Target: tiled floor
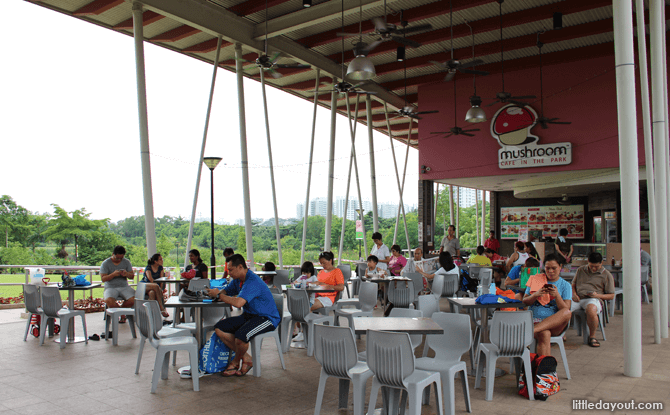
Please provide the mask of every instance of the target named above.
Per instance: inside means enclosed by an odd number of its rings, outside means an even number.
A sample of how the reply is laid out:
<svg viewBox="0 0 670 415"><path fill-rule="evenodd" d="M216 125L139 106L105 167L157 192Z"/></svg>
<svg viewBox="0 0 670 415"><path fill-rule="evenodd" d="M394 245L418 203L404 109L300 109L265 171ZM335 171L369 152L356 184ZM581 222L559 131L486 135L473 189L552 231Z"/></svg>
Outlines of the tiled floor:
<svg viewBox="0 0 670 415"><path fill-rule="evenodd" d="M116 348L109 342L102 341L68 345L63 351L50 339L41 348L37 339L29 335L27 343L22 340L25 324L16 311L0 311L0 394L0 414L87 414L91 413L118 414L232 414L249 413L272 414L313 414L320 366L304 349L293 349L284 355L287 369L282 371L274 343L267 339L262 348L263 377L224 378L218 375L200 378L200 393L192 392L192 381L180 379L172 365L168 380L160 382L156 394L149 394L155 350L146 345L139 376L134 374L139 340L131 338L127 323L120 327L119 344ZM620 402L670 402L670 340L665 339L662 345L653 345L652 305L642 304L643 359L643 377L633 378L623 376L623 319L619 311L606 328L607 339L598 350L584 345L574 329L568 331L567 348L572 380L566 380L560 356L558 371L561 382L561 392L544 402L532 402L517 395L514 374L496 378L493 402L484 401L484 389L474 389L474 377L468 377L473 413L518 414L562 414L572 412L572 399L602 400ZM337 411L337 380L329 380L322 410L323 414L353 413L350 396L348 411ZM88 314L87 319L89 334L102 332L104 326L101 314ZM456 413L466 413L461 389L456 387ZM436 414L435 400L431 394L431 405L422 407L422 414ZM177 367L188 363L187 353L178 353ZM660 411L618 411L614 413L670 413L668 409ZM508 371L508 359L501 359L497 365ZM448 311L447 300L441 300L442 311ZM357 343L360 351L365 345L363 339ZM82 333L79 320L76 332Z"/></svg>

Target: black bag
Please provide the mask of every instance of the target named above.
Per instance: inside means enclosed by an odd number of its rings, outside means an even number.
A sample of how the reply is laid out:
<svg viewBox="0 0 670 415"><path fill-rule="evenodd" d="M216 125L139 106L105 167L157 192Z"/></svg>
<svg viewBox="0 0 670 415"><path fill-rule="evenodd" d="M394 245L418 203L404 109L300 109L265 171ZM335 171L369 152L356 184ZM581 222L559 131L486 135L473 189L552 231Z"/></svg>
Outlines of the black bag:
<svg viewBox="0 0 670 415"><path fill-rule="evenodd" d="M64 272L62 275L62 282L61 286L64 287L72 287L76 286L76 284L74 280L69 276L67 272Z"/></svg>
<svg viewBox="0 0 670 415"><path fill-rule="evenodd" d="M465 270L461 270L461 282L460 291L469 292L477 292L478 282L470 277L469 273Z"/></svg>
<svg viewBox="0 0 670 415"><path fill-rule="evenodd" d="M182 289L178 296L181 301L188 302L201 302L205 299L210 298L206 290L198 291L193 291L186 289Z"/></svg>

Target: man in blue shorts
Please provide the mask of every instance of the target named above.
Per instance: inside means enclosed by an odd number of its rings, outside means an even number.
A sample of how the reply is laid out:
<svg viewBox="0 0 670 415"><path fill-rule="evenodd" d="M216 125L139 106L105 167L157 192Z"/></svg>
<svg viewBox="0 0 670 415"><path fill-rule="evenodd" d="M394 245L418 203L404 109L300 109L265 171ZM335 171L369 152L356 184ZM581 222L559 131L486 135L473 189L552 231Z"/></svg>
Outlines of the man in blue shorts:
<svg viewBox="0 0 670 415"><path fill-rule="evenodd" d="M218 297L220 301L243 309L243 313L238 316L223 319L215 325L215 332L224 343L235 353L235 357L222 374L224 376L243 376L253 367L252 358L247 352L250 340L256 335L274 330L280 322L280 316L271 292L267 286L260 277L247 268L245 260L240 254L234 254L227 258L228 274L234 280L222 291L212 288L208 292L211 297Z"/></svg>
<svg viewBox="0 0 670 415"><path fill-rule="evenodd" d="M550 337L559 335L566 327L571 317L571 308L572 289L571 285L560 277L561 268L559 257L555 254L550 254L545 257L545 274L532 275L527 283L525 294L522 301L529 307L533 314L534 328L534 335L537 342L536 353L540 355L551 355Z"/></svg>

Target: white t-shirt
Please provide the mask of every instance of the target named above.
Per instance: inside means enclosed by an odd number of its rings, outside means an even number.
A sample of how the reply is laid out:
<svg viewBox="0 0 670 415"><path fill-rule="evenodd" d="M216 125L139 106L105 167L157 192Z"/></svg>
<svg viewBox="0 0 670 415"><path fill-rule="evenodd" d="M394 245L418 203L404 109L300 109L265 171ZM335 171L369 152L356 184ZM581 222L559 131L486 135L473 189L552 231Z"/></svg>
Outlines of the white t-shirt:
<svg viewBox="0 0 670 415"><path fill-rule="evenodd" d="M388 264L381 262L381 260L385 260L390 256L390 252L387 246L383 243L379 248L375 243L369 255L375 255L380 261L378 264L378 267L384 270L388 269Z"/></svg>
<svg viewBox="0 0 670 415"><path fill-rule="evenodd" d="M529 254L525 252L518 252L519 256L519 257L515 262L514 260L513 265L521 265L523 266L528 258L529 258Z"/></svg>
<svg viewBox="0 0 670 415"><path fill-rule="evenodd" d="M384 278L386 271L377 266L374 270L369 270L371 269L367 268L366 269L367 278Z"/></svg>

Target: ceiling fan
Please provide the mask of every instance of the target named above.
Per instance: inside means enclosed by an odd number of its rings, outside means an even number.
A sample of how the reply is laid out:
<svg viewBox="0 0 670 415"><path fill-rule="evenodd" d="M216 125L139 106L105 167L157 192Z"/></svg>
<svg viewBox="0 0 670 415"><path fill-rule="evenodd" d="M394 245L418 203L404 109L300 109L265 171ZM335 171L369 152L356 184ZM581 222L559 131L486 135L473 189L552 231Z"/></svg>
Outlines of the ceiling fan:
<svg viewBox="0 0 670 415"><path fill-rule="evenodd" d="M344 62L341 66L342 73L341 82L331 84L325 83L321 84L327 87L331 87L332 89L318 92L337 92L339 95L346 94L350 92L359 94L376 95L377 93L373 91L368 91L361 88L364 85L373 83L372 81L368 80L354 84L350 83L345 80L345 69ZM343 28L344 26L344 0L342 0L342 13L341 22ZM344 60L344 37L342 37L342 63ZM366 45L361 42L356 45ZM317 92L316 90L310 90L309 92Z"/></svg>
<svg viewBox="0 0 670 415"><path fill-rule="evenodd" d="M456 87L456 83L454 80L454 118L455 126L451 128L448 132L432 132L431 135L437 135L446 134L444 137L445 139L454 135L462 135L470 137L476 136L471 132L481 131L478 128L474 129L469 129L465 130L460 127L458 127L457 122L458 118L457 117L457 105L456 107L457 100Z"/></svg>
<svg viewBox="0 0 670 415"><path fill-rule="evenodd" d="M263 71L267 72L275 79L281 78L283 75L276 69L285 69L289 68L294 69L308 69L312 66L304 64L280 64L276 62L282 57L281 52L276 52L271 56L268 55L268 31L267 27L268 13L268 1L266 0L265 5L265 31L264 54L260 55L255 61L249 61L242 59L234 58L238 60L249 63L253 63Z"/></svg>
<svg viewBox="0 0 670 415"><path fill-rule="evenodd" d="M405 105L393 113L386 113L389 115L396 115L392 119L402 118L406 117L418 120L423 119L418 115L423 115L427 114L438 113L438 110L425 111L417 112L415 108L407 102L406 98L407 96L407 88L406 79L407 81L406 68L407 64L405 60L404 77L405 84L404 89L404 95Z"/></svg>
<svg viewBox="0 0 670 415"><path fill-rule="evenodd" d="M466 63L462 63L458 60L454 59L453 36L453 13L451 0L450 1L450 20L451 42L451 59L443 63L433 61L429 61L433 64L441 71L448 72L443 81L451 81L454 77L457 71L462 73L466 73L485 76L489 74L488 72L471 69L466 69L478 65L485 63L479 59L474 59L471 61Z"/></svg>
<svg viewBox="0 0 670 415"><path fill-rule="evenodd" d="M547 129L549 124L571 124L571 122L557 121L560 118L549 118L544 116L543 101L543 87L542 64L542 46L544 45L539 39L540 32L537 36L537 44L539 53L540 61L540 83L541 93L540 97L541 105L541 115L536 122L540 124L542 129Z"/></svg>
<svg viewBox="0 0 670 415"><path fill-rule="evenodd" d="M504 47L503 42L502 9L502 4L505 0L496 0L499 4L500 28L501 57L502 88L502 92L497 93L493 103L492 103L487 106L491 106L497 103L504 103L502 104L512 103L523 107L529 104L526 103L519 100L530 99L534 99L537 97L533 95L521 96L512 96L512 94L508 92L505 92L504 77Z"/></svg>
<svg viewBox="0 0 670 415"><path fill-rule="evenodd" d="M384 0L384 17L375 17L371 19L375 29L373 32L366 34L366 36L372 36L378 38L369 44L366 44L362 50L366 55L383 42L391 40L406 46L416 48L422 45L418 42L399 36L432 29L432 25L428 24L417 25L410 27L400 27L387 21L386 0ZM341 32L336 34L337 36L352 37L361 37L363 33L349 33ZM400 23L404 23L401 11Z"/></svg>

